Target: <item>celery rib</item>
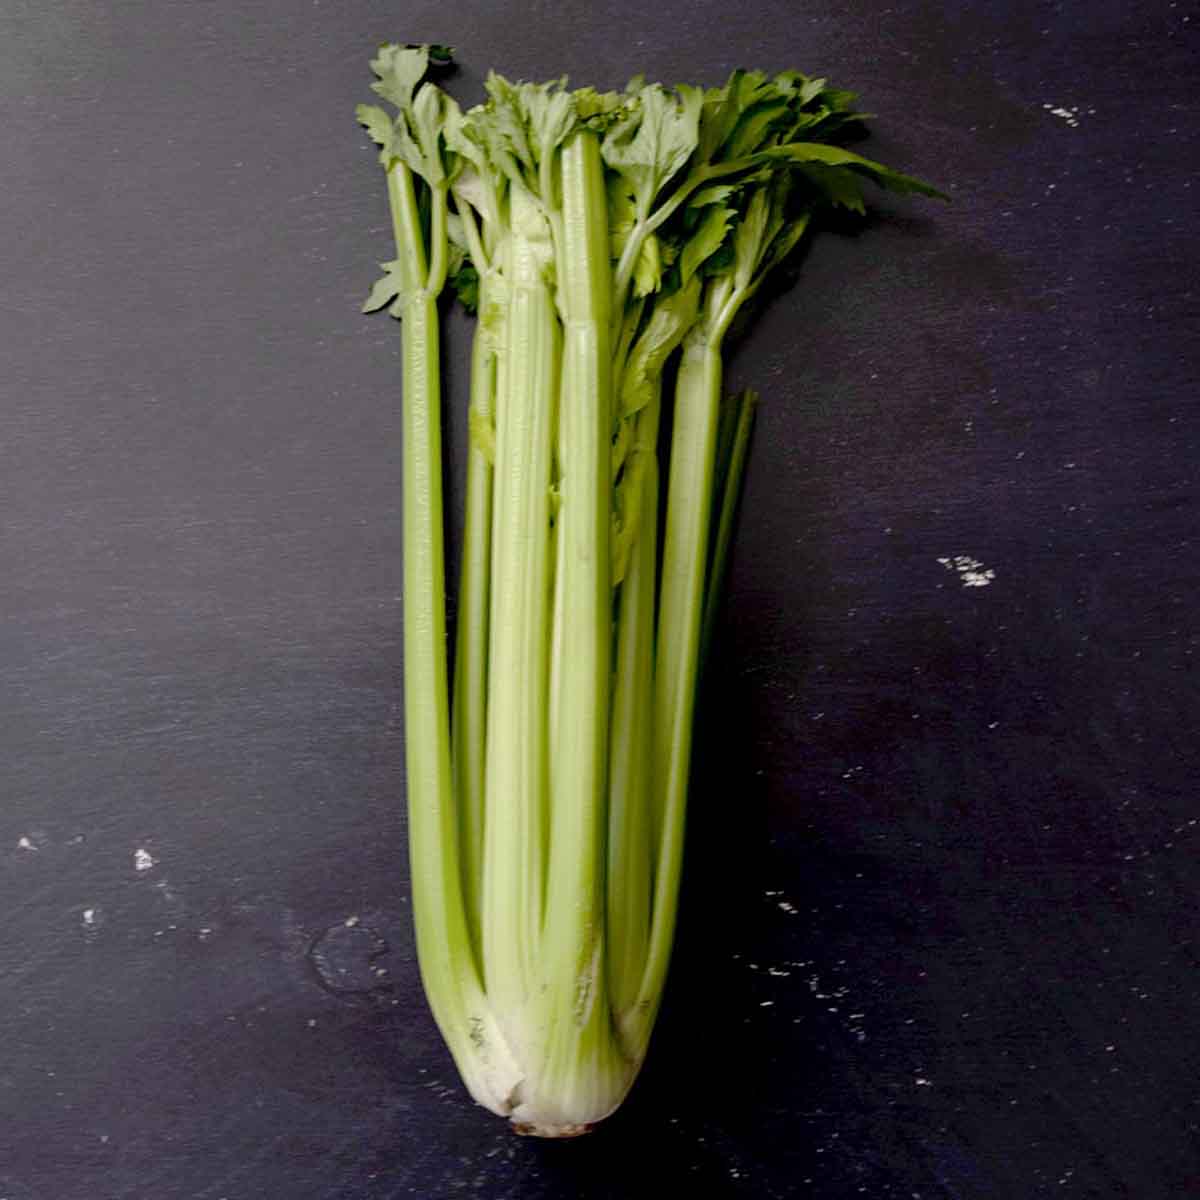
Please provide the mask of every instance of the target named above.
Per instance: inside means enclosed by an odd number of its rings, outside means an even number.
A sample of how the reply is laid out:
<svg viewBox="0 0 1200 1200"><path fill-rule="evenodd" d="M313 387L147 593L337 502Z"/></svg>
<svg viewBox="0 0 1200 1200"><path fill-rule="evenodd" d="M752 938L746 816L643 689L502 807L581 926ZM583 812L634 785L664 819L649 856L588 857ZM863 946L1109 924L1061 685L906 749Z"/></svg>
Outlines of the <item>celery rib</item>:
<svg viewBox="0 0 1200 1200"><path fill-rule="evenodd" d="M655 674L655 877L649 948L639 993L636 1017L639 1039L647 1040L664 984L674 932L681 869L706 562L711 515L711 497L722 374L719 348L701 333L686 340L677 378L663 540Z"/></svg>
<svg viewBox="0 0 1200 1200"><path fill-rule="evenodd" d="M401 307L403 470L402 474L405 739L409 824L409 851L418 956L423 984L433 1013L471 1095L490 1108L503 1107L520 1073L501 1030L496 1026L472 956L459 952L470 940L463 900L451 766L446 661L445 594L438 315L435 295L424 287L425 250L410 171L399 162L388 170L388 188L398 255L412 285Z"/></svg>
<svg viewBox="0 0 1200 1200"><path fill-rule="evenodd" d="M561 152L560 242L557 269L564 336L561 393L559 551L556 561L561 654L556 664L554 763L546 910L541 942L545 989L540 1011L546 1041L538 1070L541 1102L565 1124L597 1118L581 1101L581 1082L588 1080L597 1091L589 1103L615 1106L625 1087L625 1074L615 1067L605 965L604 862L608 754L611 594L609 578L611 367L608 339L609 274L606 203L598 140L582 130L568 139ZM619 1095L610 1096L614 1074L619 1076Z"/></svg>
<svg viewBox="0 0 1200 1200"><path fill-rule="evenodd" d="M463 543L456 627L456 643L451 732L455 790L459 815L459 840L464 904L474 955L481 955L481 883L483 868L487 728L488 648L490 625L492 486L492 467L487 451L473 439L468 452ZM477 329L474 340L471 371L471 409L475 420L489 424L494 420L495 356L487 332ZM481 305L486 303L487 275L481 278Z"/></svg>
<svg viewBox="0 0 1200 1200"><path fill-rule="evenodd" d="M429 1005L471 1095L523 1132L562 1137L585 1131L620 1105L644 1060L666 979L677 914L698 680L716 620L749 442L753 399L721 403L724 334L823 207L863 211L863 180L904 193L937 194L929 186L829 143L858 118L853 95L797 73L733 72L722 88L666 87L637 78L621 93L486 78L486 103L465 111L425 76L448 59L444 47L385 45L372 61L374 91L396 111L361 104L355 112L380 150L397 253L363 304L402 319L404 700L409 849L418 958ZM453 681L448 680L438 299L447 284L480 313L472 353L466 497ZM678 363L668 423L663 400L671 363Z"/></svg>
<svg viewBox="0 0 1200 1200"><path fill-rule="evenodd" d="M549 566L551 462L559 360L558 332L551 295L528 245L516 237L509 248L509 306L504 334L504 353L509 363L497 401L493 503L482 908L482 952L486 990L515 1047L527 1050L532 1037L526 1027L526 1010L537 973L538 943L544 903L543 869L548 805L547 719L549 679L547 570Z"/></svg>
<svg viewBox="0 0 1200 1200"><path fill-rule="evenodd" d="M707 658L713 637L726 576L758 397L753 391L748 390L740 393L727 403L731 428L727 445L718 450L718 470L721 480L718 488L717 519L705 590L703 621L699 654L702 668Z"/></svg>

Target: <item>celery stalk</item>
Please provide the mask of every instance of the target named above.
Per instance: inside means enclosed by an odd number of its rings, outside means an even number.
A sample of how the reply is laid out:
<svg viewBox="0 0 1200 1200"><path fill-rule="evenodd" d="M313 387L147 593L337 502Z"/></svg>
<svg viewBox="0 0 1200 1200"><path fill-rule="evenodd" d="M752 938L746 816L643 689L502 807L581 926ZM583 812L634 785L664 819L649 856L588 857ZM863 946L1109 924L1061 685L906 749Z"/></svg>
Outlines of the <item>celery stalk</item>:
<svg viewBox="0 0 1200 1200"><path fill-rule="evenodd" d="M701 332L686 339L677 379L663 542L655 672L655 760L656 804L652 814L656 853L653 910L649 948L638 996L637 1031L639 1042L647 1040L665 980L673 938L683 851L684 819L692 749L692 733L711 511L711 496L722 378L720 350Z"/></svg>
<svg viewBox="0 0 1200 1200"><path fill-rule="evenodd" d="M654 454L659 403L656 399L645 413L638 436L646 441L633 450L646 456L642 486L645 494L628 568L618 593L609 768L608 878L621 884L607 888L607 911L609 987L614 1008L624 1026L638 999L649 942L654 862L652 825L653 753L654 615L656 592L657 519L655 501L658 493L657 464Z"/></svg>
<svg viewBox="0 0 1200 1200"><path fill-rule="evenodd" d="M728 445L719 445L717 455L720 479L717 492L719 499L705 594L700 650L700 661L703 666L712 642L732 544L735 523L758 398L756 393L747 389L728 402Z"/></svg>
<svg viewBox="0 0 1200 1200"><path fill-rule="evenodd" d="M471 1096L525 1133L564 1137L583 1132L617 1108L638 1075L664 989L676 919L700 663L712 634L748 449L752 399L722 408L724 335L825 206L861 211L863 179L902 192L934 194L930 187L830 143L857 116L851 95L797 73L734 72L722 88L665 87L635 79L622 94L486 78L486 102L464 112L425 75L448 57L442 49L385 45L373 61L375 91L396 110L360 105L357 116L380 148L397 251L363 308L387 308L402 321L405 724L409 847L418 960L429 1005ZM480 314L471 361L470 430L452 712L448 695L438 300L447 282ZM670 422L662 401L672 362L677 364Z"/></svg>
<svg viewBox="0 0 1200 1200"><path fill-rule="evenodd" d="M491 603L482 888L482 954L485 985L515 1050L526 1055L531 1052L526 1010L534 991L545 895L544 869L548 811L548 733L549 647L545 632L549 625L550 484L559 365L559 334L553 300L536 251L524 236L514 234L506 249L509 298L503 346L509 364L497 402L492 534Z"/></svg>
<svg viewBox="0 0 1200 1200"><path fill-rule="evenodd" d="M492 511L492 456L495 450L482 444L482 429L490 426L494 416L497 364L491 336L481 328L475 332L471 369L471 418L477 430L470 440L466 478L463 549L458 600L451 732L454 780L459 816L459 840L464 903L476 955L480 953L481 890L485 801L488 662L490 615ZM487 273L480 280L481 307L486 306Z"/></svg>
<svg viewBox="0 0 1200 1200"><path fill-rule="evenodd" d="M481 1103L492 1107L505 1103L519 1072L491 1012L472 956L460 952L470 941L462 894L449 742L446 656L438 314L435 301L442 282L426 275L426 253L410 170L397 162L388 170L388 190L398 254L406 284L401 300L404 471L402 475L404 554L403 572L406 770L409 792L409 845L417 944L423 984L439 1027L449 1032L448 1043L470 1092ZM437 263L445 255L429 255Z"/></svg>
<svg viewBox="0 0 1200 1200"><path fill-rule="evenodd" d="M598 1117L594 1104L613 1106L624 1092L624 1072L610 1099L613 1052L605 972L604 873L611 619L609 530L611 367L608 334L610 282L607 243L607 212L598 139L581 129L564 142L560 158L560 213L557 269L563 330L561 473L558 524L561 536L556 566L561 594L561 655L557 663L553 786L545 915L541 941L544 989L538 1013L547 1037L539 1074L539 1112L536 1124L585 1125ZM594 1098L582 1085L595 1080Z"/></svg>

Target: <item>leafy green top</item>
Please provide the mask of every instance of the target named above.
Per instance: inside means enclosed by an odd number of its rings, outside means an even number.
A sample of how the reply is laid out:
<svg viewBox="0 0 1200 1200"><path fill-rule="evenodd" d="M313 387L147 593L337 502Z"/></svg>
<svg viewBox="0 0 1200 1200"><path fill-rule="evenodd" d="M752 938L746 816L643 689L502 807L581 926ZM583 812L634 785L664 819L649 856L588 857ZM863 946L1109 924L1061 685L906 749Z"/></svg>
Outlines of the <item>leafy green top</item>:
<svg viewBox="0 0 1200 1200"><path fill-rule="evenodd" d="M865 211L865 183L901 194L943 197L936 188L838 145L848 131L866 120L855 95L800 72L734 71L721 87L664 86L635 78L622 93L569 88L563 79L537 84L488 75L485 102L464 112L426 76L450 59L446 47L384 45L373 62L375 92L396 109L395 116L374 105L359 105L357 117L380 148L380 161L389 170L401 163L431 192L452 197L448 233L453 246L449 275L466 304L478 303L480 280L501 271L510 239L517 234L540 246L547 278L551 279L561 200L556 166L561 148L582 129L600 139L607 177L611 255L614 263L613 327L616 334L637 304L687 288L697 277L705 284L695 320L708 337L720 339L736 312L793 249L823 210ZM367 307L379 308L396 296L394 264L384 264L388 273L373 290ZM638 311L625 348L653 318L654 303Z"/></svg>

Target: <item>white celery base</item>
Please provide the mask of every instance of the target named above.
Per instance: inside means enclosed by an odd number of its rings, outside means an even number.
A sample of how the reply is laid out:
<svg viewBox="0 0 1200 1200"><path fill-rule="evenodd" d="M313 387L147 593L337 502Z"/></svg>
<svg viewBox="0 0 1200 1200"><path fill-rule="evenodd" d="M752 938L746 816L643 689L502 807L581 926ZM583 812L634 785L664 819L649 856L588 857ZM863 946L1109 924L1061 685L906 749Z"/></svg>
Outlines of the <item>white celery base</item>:
<svg viewBox="0 0 1200 1200"><path fill-rule="evenodd" d="M644 1054L632 1059L623 1054L613 1033L593 1039L577 1028L568 1029L556 1063L552 1037L536 1038L527 1019L500 1021L485 1003L459 1028L442 1030L468 1091L478 1104L509 1120L515 1132L529 1136L568 1139L588 1132L620 1106L634 1082ZM501 1029L520 1027L530 1065L523 1064L512 1053ZM577 1042L574 1035L584 1033Z"/></svg>

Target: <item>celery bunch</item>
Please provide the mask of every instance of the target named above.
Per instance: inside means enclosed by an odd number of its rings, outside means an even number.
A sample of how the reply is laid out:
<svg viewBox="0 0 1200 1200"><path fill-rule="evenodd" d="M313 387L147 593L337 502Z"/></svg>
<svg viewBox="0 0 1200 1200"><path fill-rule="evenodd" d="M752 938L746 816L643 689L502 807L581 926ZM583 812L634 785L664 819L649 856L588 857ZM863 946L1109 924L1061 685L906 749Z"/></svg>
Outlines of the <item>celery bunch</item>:
<svg viewBox="0 0 1200 1200"><path fill-rule="evenodd" d="M409 831L418 955L429 1004L471 1095L524 1132L557 1137L583 1132L621 1103L644 1057L663 988L674 930L698 668L712 617L748 443L753 397L722 398L722 344L732 324L826 206L862 211L864 181L905 193L935 191L833 143L859 115L853 95L798 73L735 72L722 88L665 87L635 79L622 94L488 78L486 102L465 112L427 76L449 54L438 47L383 46L372 63L375 91L392 109L362 104L356 115L380 148L397 250L364 306L402 319L405 706ZM447 669L437 300L449 285L478 315L472 356L465 524L452 689Z"/></svg>

